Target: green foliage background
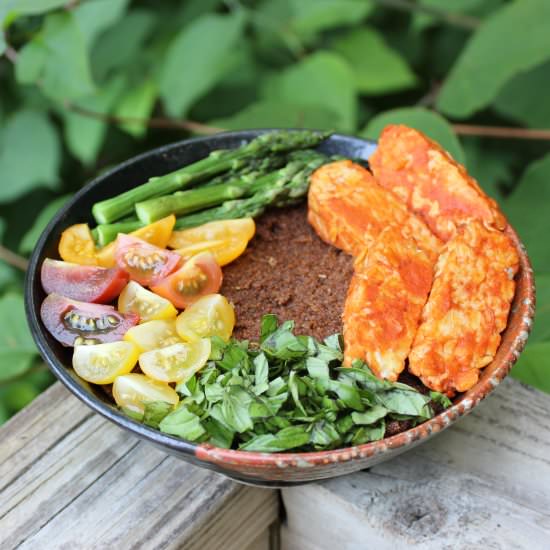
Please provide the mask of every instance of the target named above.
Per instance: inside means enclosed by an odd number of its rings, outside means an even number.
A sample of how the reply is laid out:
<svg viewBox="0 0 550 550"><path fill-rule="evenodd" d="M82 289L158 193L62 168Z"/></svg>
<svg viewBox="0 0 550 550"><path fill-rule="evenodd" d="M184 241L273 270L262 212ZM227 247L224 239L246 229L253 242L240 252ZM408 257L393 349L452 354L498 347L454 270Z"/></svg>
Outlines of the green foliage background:
<svg viewBox="0 0 550 550"><path fill-rule="evenodd" d="M456 135L452 123L550 129L550 3L546 0L209 0L80 0L0 0L0 186L0 241L5 248L28 257L44 225L66 199L99 171L152 147L190 136L189 128L155 128L143 121L151 117L198 121L214 128L297 127L330 128L375 139L385 123L400 122L419 128L443 144L499 202L524 239L536 270L538 289L538 316L529 344L512 375L550 393L550 249L546 240L550 234L550 165L549 142ZM39 358L24 319L21 270L0 260L0 423L31 400L52 381Z"/></svg>

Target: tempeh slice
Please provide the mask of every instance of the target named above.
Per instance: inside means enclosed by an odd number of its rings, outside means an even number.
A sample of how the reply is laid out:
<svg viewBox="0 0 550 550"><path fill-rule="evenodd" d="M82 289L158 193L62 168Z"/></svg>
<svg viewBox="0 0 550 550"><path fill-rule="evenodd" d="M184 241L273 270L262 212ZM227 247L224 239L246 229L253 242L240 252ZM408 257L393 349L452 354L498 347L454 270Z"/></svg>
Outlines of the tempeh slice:
<svg viewBox="0 0 550 550"><path fill-rule="evenodd" d="M317 170L312 174L308 198L308 220L323 240L355 256L363 255L386 227L391 225L399 227L408 227L410 233L414 235L420 247L431 255L434 261L441 247L441 243L420 219L408 211L404 203L377 183L371 173L360 165L348 160L344 160L327 164Z"/></svg>
<svg viewBox="0 0 550 550"><path fill-rule="evenodd" d="M382 231L365 256L357 259L354 273L348 291L343 314L345 363L348 367L354 359L364 360L378 377L395 381L403 369L419 324L421 313L432 284L434 262L430 256L422 250L406 226L402 228L390 226Z"/></svg>
<svg viewBox="0 0 550 550"><path fill-rule="evenodd" d="M390 125L385 128L380 137L377 150L369 159L369 165L377 181L385 188L391 191L405 203L411 211L420 216L435 235L445 242L454 236L458 227L463 224L475 219L482 221L485 225L503 229L506 225L506 221L495 202L484 194L473 177L468 175L464 167L452 159L450 155L437 144L417 130L400 125Z"/></svg>
<svg viewBox="0 0 550 550"><path fill-rule="evenodd" d="M409 371L420 377L423 383L430 388L452 395L469 389L478 381L480 369L492 361L501 340L500 334L505 328L515 288L514 278L519 266L518 254L509 236L505 233L490 229L477 221L473 221L459 228L457 235L446 244L436 264L433 286L422 314L421 324L417 332L409 358Z"/></svg>

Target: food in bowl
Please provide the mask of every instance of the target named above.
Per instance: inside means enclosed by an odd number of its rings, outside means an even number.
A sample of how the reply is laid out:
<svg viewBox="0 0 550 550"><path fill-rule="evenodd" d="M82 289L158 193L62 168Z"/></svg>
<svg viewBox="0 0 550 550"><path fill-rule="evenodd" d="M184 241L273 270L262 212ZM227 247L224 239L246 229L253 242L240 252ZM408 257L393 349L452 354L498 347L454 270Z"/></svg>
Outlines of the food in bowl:
<svg viewBox="0 0 550 550"><path fill-rule="evenodd" d="M347 161L328 159L312 151L288 153L284 134L273 136L277 160L262 152L269 173L243 167L239 150L211 155L194 169L192 165L164 176L93 208L100 224L93 232L80 230L84 263L104 265L114 261L132 278L132 273L154 289L182 268L182 261L169 263L172 253L143 246L128 253L126 237L117 238L114 244L107 240L125 225L138 240L137 232L168 219L182 229L248 214L257 218L267 206L283 206L287 213L308 191L309 178L344 162L352 170L369 174L358 178L357 195L364 193L362 180L380 201L352 201L357 216L334 216L322 236L333 243L341 226L346 225L350 249L357 257L355 276L379 283L370 287L385 288L388 298L375 305L383 313L384 305L403 304L409 328L399 342L397 353L386 364L375 359L393 351L393 340L369 339L373 345L383 345L369 362L380 379L364 363L371 346L359 343L353 350L338 337L295 336L292 322L279 323L273 316L262 317L260 338L254 344L229 339L235 320L232 306L216 291L201 294L212 277L193 261L186 277L167 286L192 300L176 320L170 296L163 308L135 278L127 284L135 288L126 311L140 317L141 323L128 330L122 341L137 347L141 372L128 372L127 360L135 349L116 350L126 363L122 366L96 342L79 333L78 347L90 343L89 362L114 368L113 395L127 414L171 434L220 447L270 451L331 449L373 441L426 420L450 403L447 397L409 377L410 386L396 380L405 369L429 293L432 273L422 277L423 290L409 293L407 275L428 272L439 256L439 241L424 221L360 166ZM208 246L208 236L205 240L177 246L192 258ZM344 310L344 324L369 303L356 298ZM384 270L387 247L393 247L397 266L402 258L404 270ZM211 178L196 189L180 190L206 168ZM158 201L159 179L165 182L175 198ZM263 272L265 276L286 266L271 263L268 249ZM380 221L378 233L361 230L370 216ZM92 237L102 235L104 248L97 250ZM117 220L131 213L133 203L139 219ZM361 322L386 321L383 315L367 317ZM74 335L84 327L80 319L71 325ZM138 328L163 321L167 324L151 326L139 336ZM178 220L165 207L173 200ZM231 233L210 241L233 240ZM504 297L501 310L506 312L510 302ZM458 389L450 385L443 389L450 395ZM177 242L172 232L164 245ZM253 141L242 148L250 153L254 148ZM210 250L226 251L218 242ZM308 147L319 142L308 136ZM276 288L274 294L287 292L285 288ZM232 261L218 259L216 266ZM222 182L218 173L229 174ZM261 145L270 142L264 135ZM416 267L409 271L410 259Z"/></svg>

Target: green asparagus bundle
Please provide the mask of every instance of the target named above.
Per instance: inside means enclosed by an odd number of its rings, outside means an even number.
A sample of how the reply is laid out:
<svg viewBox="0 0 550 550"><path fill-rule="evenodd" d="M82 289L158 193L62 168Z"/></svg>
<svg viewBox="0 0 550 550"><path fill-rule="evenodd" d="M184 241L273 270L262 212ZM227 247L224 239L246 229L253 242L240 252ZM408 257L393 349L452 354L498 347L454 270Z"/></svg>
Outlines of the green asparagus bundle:
<svg viewBox="0 0 550 550"><path fill-rule="evenodd" d="M92 212L98 224L109 224L131 213L137 203L153 198L173 193L191 186L197 183L231 170L237 170L244 166L243 161L249 161L253 159L259 159L295 150L311 148L316 146L328 137L329 133L324 133L309 131L290 132L280 131L263 134L238 149L214 151L206 158L163 176L152 178L147 182L115 197L97 203L92 207Z"/></svg>
<svg viewBox="0 0 550 550"><path fill-rule="evenodd" d="M304 197L307 193L311 173L330 159L320 155L317 155L305 164L295 161L290 163L284 169L277 171L277 177L272 177L270 184L265 184L250 197L236 200L227 201L217 207L208 209L178 218L176 222L175 228L181 230L198 226L213 221L246 217L259 217L269 205L285 206L291 204Z"/></svg>

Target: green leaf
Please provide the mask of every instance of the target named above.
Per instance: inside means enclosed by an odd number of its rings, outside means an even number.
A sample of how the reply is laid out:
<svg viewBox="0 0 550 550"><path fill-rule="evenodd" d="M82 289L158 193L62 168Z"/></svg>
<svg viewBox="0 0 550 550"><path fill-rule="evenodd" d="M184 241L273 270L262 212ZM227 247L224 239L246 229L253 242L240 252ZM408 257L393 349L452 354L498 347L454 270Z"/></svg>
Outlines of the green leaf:
<svg viewBox="0 0 550 550"><path fill-rule="evenodd" d="M311 128L316 129L332 129L338 124L338 117L336 113L323 107L305 105L299 105L271 100L262 100L251 104L241 111L230 117L212 120L208 123L215 127L226 129L238 129L280 127Z"/></svg>
<svg viewBox="0 0 550 550"><path fill-rule="evenodd" d="M377 422L381 419L385 417L389 410L380 405L376 405L369 409L364 412L352 412L351 416L354 423L360 425L368 425L373 424Z"/></svg>
<svg viewBox="0 0 550 550"><path fill-rule="evenodd" d="M385 424L383 420L379 425L375 426L361 426L355 433L351 442L353 446L354 445L358 445L366 443L371 441L375 441L379 440L383 438L385 434Z"/></svg>
<svg viewBox="0 0 550 550"><path fill-rule="evenodd" d="M374 7L372 3L361 0L289 0L289 5L291 13L291 19L287 23L294 32L303 37L311 37L320 32L328 29L341 26L350 25L357 23L363 19L371 12Z"/></svg>
<svg viewBox="0 0 550 550"><path fill-rule="evenodd" d="M74 16L88 46L92 45L98 36L122 17L125 12L130 0L94 0L79 4L73 11Z"/></svg>
<svg viewBox="0 0 550 550"><path fill-rule="evenodd" d="M27 110L22 110L14 113L6 122L3 129L0 129L0 181L4 182L0 186L0 202L7 202L15 199L37 186L42 184L54 189L58 183L58 172L60 161L60 144L56 130L44 113Z"/></svg>
<svg viewBox="0 0 550 550"><path fill-rule="evenodd" d="M326 51L318 51L295 64L264 80L263 93L267 99L287 102L296 105L307 105L325 109L337 115L337 128L346 131L352 131L356 128L357 105L355 77L348 63L340 56L334 53Z"/></svg>
<svg viewBox="0 0 550 550"><path fill-rule="evenodd" d="M256 395L260 395L268 390L269 386L268 376L269 372L269 367L267 359L264 353L260 353L260 354L256 356L253 362L254 363L255 383L254 388L254 392Z"/></svg>
<svg viewBox="0 0 550 550"><path fill-rule="evenodd" d="M37 352L25 318L23 297L19 294L14 292L9 292L0 298L0 380L7 380L23 373L30 368Z"/></svg>
<svg viewBox="0 0 550 550"><path fill-rule="evenodd" d="M521 72L526 71L550 59L550 32L548 32L548 22L550 18L550 3L545 0L522 0L505 5L484 21L467 44L443 85L437 101L438 108L449 115L461 118L465 118L491 103L495 98L504 84Z"/></svg>
<svg viewBox="0 0 550 550"><path fill-rule="evenodd" d="M5 4L0 7L0 29L4 21L13 21L14 19L23 15L38 15L59 7L64 6L67 2L67 0L4 0Z"/></svg>
<svg viewBox="0 0 550 550"><path fill-rule="evenodd" d="M226 74L228 67L226 60L227 53L233 47L240 37L244 26L244 16L240 10L231 15L208 14L196 19L182 30L176 37L168 49L162 66L159 85L162 98L170 115L175 116L184 116L194 102L212 88Z"/></svg>
<svg viewBox="0 0 550 550"><path fill-rule="evenodd" d="M107 129L107 123L100 118L88 116L76 112L65 110L63 114L64 122L64 136L68 147L71 153L87 166L95 161L103 143ZM124 78L120 76L115 76L93 95L75 101L76 106L91 112L108 115L115 102L122 92L126 84Z"/></svg>
<svg viewBox="0 0 550 550"><path fill-rule="evenodd" d="M465 159L463 150L449 123L443 117L432 111L419 107L413 107L409 108L400 108L387 111L380 113L371 119L366 127L361 133L362 136L373 139L377 139L385 126L389 124L404 124L414 128L423 132L449 152L457 162L464 164Z"/></svg>
<svg viewBox="0 0 550 550"><path fill-rule="evenodd" d="M305 445L309 442L310 437L303 426L293 426L283 429L275 434L269 434L259 435L252 438L244 444L239 447L239 449L245 451L268 452L277 452L287 450Z"/></svg>
<svg viewBox="0 0 550 550"><path fill-rule="evenodd" d="M425 405L429 402L430 398L421 394L413 390L393 389L389 391L377 394L380 404L382 405L391 412L403 415L424 416Z"/></svg>
<svg viewBox="0 0 550 550"><path fill-rule="evenodd" d="M325 421L320 421L315 423L311 432L311 443L322 448L331 448L341 444L341 437L334 425Z"/></svg>
<svg viewBox="0 0 550 550"><path fill-rule="evenodd" d="M174 410L173 404L161 401L147 402L144 407L143 423L154 428L158 428L161 422L168 414Z"/></svg>
<svg viewBox="0 0 550 550"><path fill-rule="evenodd" d="M215 11L222 2L222 0L186 0L182 4L180 12L176 18L181 25L189 23L201 16L209 12Z"/></svg>
<svg viewBox="0 0 550 550"><path fill-rule="evenodd" d="M543 341L550 341L550 273L542 273L538 272L535 276L536 290L536 313L534 322L529 339L529 345Z"/></svg>
<svg viewBox="0 0 550 550"><path fill-rule="evenodd" d="M115 116L122 118L148 119L153 109L157 95L157 89L156 85L152 80L146 79L140 84L127 91L118 102L114 110ZM147 128L146 124L141 122L128 122L120 125L120 128L136 138L143 136Z"/></svg>
<svg viewBox="0 0 550 550"><path fill-rule="evenodd" d="M293 323L285 322L278 329L262 342L261 347L262 351L269 357L285 360L301 358L307 356L308 352L308 347L296 336L292 333Z"/></svg>
<svg viewBox="0 0 550 550"><path fill-rule="evenodd" d="M266 314L262 316L260 324L260 343L262 343L271 335L276 331L279 325L278 319L277 315L271 314Z"/></svg>
<svg viewBox="0 0 550 550"><path fill-rule="evenodd" d="M528 345L519 358L517 364L512 368L511 375L516 379L533 386L550 394L550 342L536 342Z"/></svg>
<svg viewBox="0 0 550 550"><path fill-rule="evenodd" d="M64 195L53 200L45 206L33 223L29 230L25 233L19 246L19 252L23 254L30 254L33 250L39 237L47 225L60 208L70 199L72 195Z"/></svg>
<svg viewBox="0 0 550 550"><path fill-rule="evenodd" d="M56 13L46 16L44 28L28 43L21 49L16 68L16 76L19 83L24 84L37 84L48 97L57 100L70 100L90 94L94 91L94 84L92 79L86 46L86 40L74 16L68 13Z"/></svg>
<svg viewBox="0 0 550 550"><path fill-rule="evenodd" d="M536 128L550 128L550 103L547 99L547 91L550 87L550 61L528 71L520 74L511 79L500 91L494 103L494 108L501 114L512 119L517 122Z"/></svg>
<svg viewBox="0 0 550 550"><path fill-rule="evenodd" d="M535 271L548 271L550 264L550 247L542 236L550 234L550 218L548 214L548 205L550 201L550 153L546 156L530 164L524 173L519 183L512 194L502 204L503 209L513 227L518 231L519 235L526 247Z"/></svg>
<svg viewBox="0 0 550 550"><path fill-rule="evenodd" d="M157 19L155 12L139 8L132 10L103 33L100 40L96 43L92 51L91 58L92 72L98 81L105 79L108 75L121 76L121 69L126 73L132 70L139 70L141 61L146 55L145 43L153 32ZM140 78L144 77L142 70L138 74Z"/></svg>
<svg viewBox="0 0 550 550"><path fill-rule="evenodd" d="M357 88L362 93L374 95L397 91L413 87L417 84L417 79L405 60L394 50L386 44L382 35L372 27L366 26L347 33L332 44L332 48L348 61L353 71Z"/></svg>
<svg viewBox="0 0 550 550"><path fill-rule="evenodd" d="M0 398L10 413L14 414L29 404L35 398L39 395L40 390L27 380L19 380L8 384L0 389Z"/></svg>
<svg viewBox="0 0 550 550"><path fill-rule="evenodd" d="M234 432L226 427L215 419L211 417L203 422L205 428L210 436L208 443L215 446L223 448L230 448L234 438Z"/></svg>
<svg viewBox="0 0 550 550"><path fill-rule="evenodd" d="M199 417L191 412L184 406L180 405L178 409L168 415L160 422L159 427L160 431L168 434L177 436L190 441L195 441L201 438L206 432L205 428L202 425Z"/></svg>
<svg viewBox="0 0 550 550"><path fill-rule="evenodd" d="M252 398L244 389L238 386L233 385L226 388L221 406L221 412L223 416L225 425L239 433L252 429L253 425L249 412L249 408Z"/></svg>
<svg viewBox="0 0 550 550"><path fill-rule="evenodd" d="M0 30L0 55L2 55L6 49L6 46L5 37L4 33ZM0 424L2 421L2 414L0 410Z"/></svg>
<svg viewBox="0 0 550 550"><path fill-rule="evenodd" d="M503 192L510 184L513 178L512 173L512 166L517 157L508 151L504 150L500 147L493 149L487 146L487 141L470 137L463 140L463 146L466 159L466 166L468 171L478 182L484 191L490 196L500 202L504 197Z"/></svg>

